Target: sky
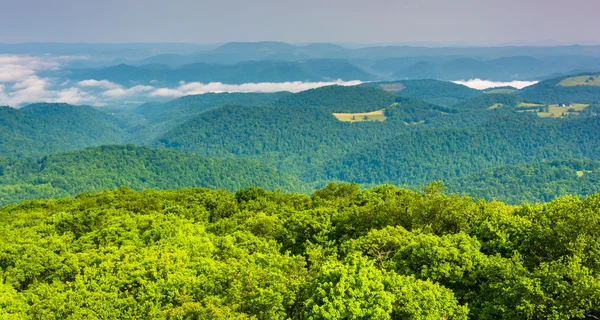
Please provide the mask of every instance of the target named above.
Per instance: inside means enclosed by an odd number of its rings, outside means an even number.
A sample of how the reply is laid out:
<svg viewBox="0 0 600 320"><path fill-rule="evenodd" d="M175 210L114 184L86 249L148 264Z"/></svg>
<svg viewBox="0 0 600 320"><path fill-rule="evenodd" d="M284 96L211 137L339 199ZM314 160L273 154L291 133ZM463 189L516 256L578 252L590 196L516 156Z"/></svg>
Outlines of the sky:
<svg viewBox="0 0 600 320"><path fill-rule="evenodd" d="M191 0L1 0L0 5L0 43L43 42L84 42L99 43L160 42L220 43L232 41L257 41L272 40L296 43L318 42L357 43L427 43L481 45L526 44L600 44L600 0L414 0L408 1L372 0Z"/></svg>

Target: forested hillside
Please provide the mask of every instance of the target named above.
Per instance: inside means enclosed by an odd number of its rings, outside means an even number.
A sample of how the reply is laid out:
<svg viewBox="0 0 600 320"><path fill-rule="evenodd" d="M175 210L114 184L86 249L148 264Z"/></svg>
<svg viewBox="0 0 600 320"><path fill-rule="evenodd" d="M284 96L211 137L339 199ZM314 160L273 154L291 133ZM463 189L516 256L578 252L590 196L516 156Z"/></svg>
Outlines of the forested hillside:
<svg viewBox="0 0 600 320"><path fill-rule="evenodd" d="M132 318L201 319L594 319L600 316L600 243L597 232L600 227L600 194L582 200L570 196L534 206L511 206L496 202L477 201L445 194L442 184L430 184L422 191L411 191L387 185L361 191L356 185L332 184L310 196L268 192L255 188L240 190L235 193L205 189L136 192L126 188L98 194L83 194L71 199L32 201L0 208L0 319Z"/></svg>
<svg viewBox="0 0 600 320"><path fill-rule="evenodd" d="M1 203L8 203L30 198L66 196L85 191L98 191L126 186L139 190L150 188L165 189L200 186L233 189L254 185L270 189L309 192L332 181L352 182L367 186L388 183L414 188L434 180L447 181L454 191L514 203L548 201L558 196L571 193L586 195L593 192L594 174L585 174L577 180L562 178L580 170L542 166L558 175L537 175L537 179L526 179L531 168L527 165L556 160L600 161L599 144L597 140L599 104L574 103L572 107L532 103L520 94L488 94L459 85L432 80L368 83L360 86L328 86L296 93L227 93L186 96L166 103L146 103L135 109L121 110L71 106L63 104L36 104L20 109L0 108L0 154L4 173L0 177ZM564 88L596 87L596 77L571 76L552 80ZM190 154L115 146L63 154L56 153L94 146L129 143L185 152ZM460 102L450 106L429 102L437 99ZM492 184L503 184L505 188L485 186L488 181Z"/></svg>
<svg viewBox="0 0 600 320"><path fill-rule="evenodd" d="M399 96L420 99L436 104L451 106L470 99L484 94L482 91L469 88L465 86L446 81L432 80L406 80L402 81L372 82L362 85L367 86L376 87Z"/></svg>
<svg viewBox="0 0 600 320"><path fill-rule="evenodd" d="M520 164L488 169L448 181L448 186L452 191L477 197L481 197L503 201L515 204L545 202L550 201L560 196L571 195L587 196L600 191L600 162L589 160L556 160L525 164Z"/></svg>
<svg viewBox="0 0 600 320"><path fill-rule="evenodd" d="M196 187L205 187L235 190L251 186L260 186L269 190L277 190L307 192L311 189L294 177L284 174L265 165L250 160L238 159L212 159L180 152L123 145L115 146L100 147L65 153L54 154L37 160L23 159L0 158L0 206L29 199L63 197L84 192L96 192L106 190L112 190L125 186L138 190L153 189L174 189Z"/></svg>
<svg viewBox="0 0 600 320"><path fill-rule="evenodd" d="M600 130L600 122L597 117L565 119L541 119L536 116L518 115L506 115L475 127L443 130L424 130L395 137L379 143L365 146L327 163L323 169L326 174L326 179L336 179L361 183L381 183L408 184L423 183L434 180L446 180L485 169L508 164L538 162L547 159L559 159L572 158L600 160L600 141L597 137Z"/></svg>
<svg viewBox="0 0 600 320"><path fill-rule="evenodd" d="M596 103L600 101L600 85L586 85L585 80L590 77L595 77L599 73L586 73L578 76L585 76L581 83L574 83L571 85L563 85L563 81L577 76L568 76L549 79L532 86L524 88L516 93L518 95L529 101L548 104Z"/></svg>
<svg viewBox="0 0 600 320"><path fill-rule="evenodd" d="M66 104L54 104L42 103L30 105L18 110L8 107L0 107L0 156L15 156L20 157L25 156L36 157L56 152L74 150L96 145L123 143L127 138L126 125L121 121L111 116L87 106L74 106Z"/></svg>
<svg viewBox="0 0 600 320"><path fill-rule="evenodd" d="M247 107L272 105L277 101L290 94L289 92L281 92L277 93L210 93L186 96L164 103L146 103L139 106L134 110L117 113L117 117L129 122L131 127L132 137L130 142L145 144L168 132L168 131L203 112L229 104L233 104Z"/></svg>

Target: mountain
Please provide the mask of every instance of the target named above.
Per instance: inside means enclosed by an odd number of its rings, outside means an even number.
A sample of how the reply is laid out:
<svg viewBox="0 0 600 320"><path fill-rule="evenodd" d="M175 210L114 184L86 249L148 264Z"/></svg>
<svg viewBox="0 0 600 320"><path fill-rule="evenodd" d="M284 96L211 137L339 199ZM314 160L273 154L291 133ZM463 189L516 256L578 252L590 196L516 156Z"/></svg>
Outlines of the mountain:
<svg viewBox="0 0 600 320"><path fill-rule="evenodd" d="M340 86L334 85L304 91L284 97L276 102L274 105L300 108L319 107L337 112L364 112L373 111L385 108L394 102L395 98L392 94L374 88L355 86Z"/></svg>
<svg viewBox="0 0 600 320"><path fill-rule="evenodd" d="M325 175L322 171L329 161L347 156L358 157L355 153L369 146L384 144L388 141L395 141L400 144L413 145L410 136L403 135L414 131L441 132L447 130L475 126L505 114L514 114L514 109L462 109L439 106L416 99L400 97L376 88L357 86L353 87L331 86L306 91L284 97L271 106L249 108L242 106L229 105L208 111L175 128L157 139L153 146L175 149L215 157L248 157L265 162L310 182L331 180L337 177ZM400 158L403 153L392 153L385 155L392 159ZM345 178L340 175L340 180L353 181ZM529 115L517 115L529 119Z"/></svg>
<svg viewBox="0 0 600 320"><path fill-rule="evenodd" d="M363 86L368 86L375 87L402 97L414 98L421 99L434 104L451 106L463 101L482 95L481 91L447 81L431 80L411 80L397 81L375 82L364 83Z"/></svg>
<svg viewBox="0 0 600 320"><path fill-rule="evenodd" d="M77 106L55 103L41 103L29 105L20 109L15 109L7 107L0 107L0 156L36 157L57 152L79 149L96 145L121 143L128 138L125 122L88 106Z"/></svg>
<svg viewBox="0 0 600 320"><path fill-rule="evenodd" d="M485 61L475 57L465 57L450 59L449 57L443 58L422 57L387 59L374 65L375 70L382 72L384 66L392 79L419 79L428 78L442 80L451 80L486 79L498 81L504 81L538 79L554 74L573 73L574 70L584 70L593 71L600 70L600 58L596 57L565 56L557 57L509 56L505 56Z"/></svg>
<svg viewBox="0 0 600 320"><path fill-rule="evenodd" d="M457 129L425 130L405 134L360 147L323 165L324 179L332 180L350 181L369 184L388 183L403 185L416 185L435 180L448 180L485 169L504 165L535 162L546 160L571 158L600 160L600 140L596 138L600 128L600 123L597 117L583 117L567 119L542 119L534 115L510 114L498 117L477 126Z"/></svg>
<svg viewBox="0 0 600 320"><path fill-rule="evenodd" d="M547 104L561 104L584 103L596 103L600 101L600 82L598 79L600 73L588 73L558 77L546 80L520 90L516 94L528 101Z"/></svg>
<svg viewBox="0 0 600 320"><path fill-rule="evenodd" d="M128 145L115 145L90 148L71 152L49 155L38 160L22 159L0 158L0 206L29 199L63 197L84 192L96 192L108 189L115 189L125 186L138 190L153 189L173 189L197 187L205 187L235 190L251 186L258 186L273 190L301 191L306 192L310 189L296 178L284 174L254 161L239 159L212 159L170 150L153 149Z"/></svg>
<svg viewBox="0 0 600 320"><path fill-rule="evenodd" d="M220 82L228 84L235 84L269 82L306 81L329 81L341 79L346 80L373 80L377 78L345 60L329 59L308 59L297 61L268 60L252 61L245 61L230 65L212 64L201 62L174 67L154 64L135 66L125 64L92 70L86 69L74 69L62 76L77 81L92 79L101 80L107 80L125 86L130 86L138 84L161 86L178 86L181 81L188 82Z"/></svg>
<svg viewBox="0 0 600 320"><path fill-rule="evenodd" d="M197 95L189 95L164 103L146 103L141 105L132 111L119 112L117 116L130 122L133 127L131 130L132 134L132 138L129 142L140 143L144 143L152 141L161 135L189 120L200 113L226 105L231 104L249 107L273 105L277 101L291 93L285 92L279 92L277 93L209 93Z"/></svg>
<svg viewBox="0 0 600 320"><path fill-rule="evenodd" d="M550 201L558 197L569 195L588 196L600 191L600 161L584 160L555 160L535 163L512 165L488 169L448 181L447 185L454 192L465 194L476 197L481 197L491 200L497 200L515 204L521 204L525 202L536 203Z"/></svg>

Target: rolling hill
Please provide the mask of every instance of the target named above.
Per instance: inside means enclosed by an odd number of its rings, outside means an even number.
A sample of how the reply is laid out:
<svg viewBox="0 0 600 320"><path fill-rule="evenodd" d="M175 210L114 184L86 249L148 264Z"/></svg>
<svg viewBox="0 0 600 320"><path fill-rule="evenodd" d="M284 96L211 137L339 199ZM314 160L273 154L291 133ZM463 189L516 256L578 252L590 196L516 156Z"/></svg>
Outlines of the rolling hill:
<svg viewBox="0 0 600 320"><path fill-rule="evenodd" d="M476 197L481 197L491 200L503 201L514 204L546 202L561 196L576 195L583 197L591 195L600 191L600 161L584 160L555 160L525 164L520 164L488 169L448 181L447 184L451 191Z"/></svg>
<svg viewBox="0 0 600 320"><path fill-rule="evenodd" d="M469 88L465 86L446 81L432 80L405 80L401 81L371 82L362 85L367 86L376 87L399 96L413 98L421 99L431 103L442 105L451 106L478 96L483 94L481 91Z"/></svg>
<svg viewBox="0 0 600 320"><path fill-rule="evenodd" d="M510 114L495 118L481 125L459 129L423 130L393 137L375 144L365 145L325 164L322 169L327 179L373 184L384 183L391 183L403 185L418 185L434 180L449 180L460 176L503 165L536 162L548 159L560 159L571 158L600 160L600 142L597 138L600 127L597 117L588 117L568 119L541 119L536 116Z"/></svg>
<svg viewBox="0 0 600 320"><path fill-rule="evenodd" d="M128 137L125 122L88 106L76 106L65 104L56 104L42 103L29 105L20 109L15 109L7 107L0 107L0 156L36 157L57 152L79 149L90 146L106 144L115 144L124 142Z"/></svg>
<svg viewBox="0 0 600 320"><path fill-rule="evenodd" d="M600 86L594 85L589 85L585 82L587 79L597 77L600 73L587 73L583 74L565 76L542 81L534 85L522 89L515 94L526 100L537 103L552 104L592 103L596 103L600 101ZM582 82L576 82L581 78Z"/></svg>
<svg viewBox="0 0 600 320"><path fill-rule="evenodd" d="M49 155L38 160L26 159L0 158L0 206L29 199L63 197L84 192L94 192L126 186L137 190L154 189L173 189L197 187L205 187L234 190L251 186L259 186L267 189L309 192L309 188L297 179L254 161L239 159L212 159L170 150L153 149L128 145L115 145L90 148L78 151Z"/></svg>
<svg viewBox="0 0 600 320"><path fill-rule="evenodd" d="M272 105L277 101L290 94L287 92L280 92L278 93L209 93L198 95L189 95L164 103L159 103L155 102L142 104L132 111L119 112L117 116L129 122L132 127L132 136L129 142L134 143L144 143L152 141L159 136L180 125L186 121L203 112L229 104L233 104L248 107Z"/></svg>

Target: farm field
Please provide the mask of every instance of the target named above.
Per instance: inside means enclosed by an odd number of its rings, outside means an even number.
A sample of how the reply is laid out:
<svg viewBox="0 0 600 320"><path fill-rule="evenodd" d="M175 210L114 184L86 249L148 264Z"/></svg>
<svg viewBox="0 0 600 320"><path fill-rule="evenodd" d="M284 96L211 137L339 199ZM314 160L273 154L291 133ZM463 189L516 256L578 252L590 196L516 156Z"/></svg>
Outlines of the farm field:
<svg viewBox="0 0 600 320"><path fill-rule="evenodd" d="M565 107L557 105L548 105L548 112L539 112L537 113L539 117L565 117L571 114L577 115L583 110L590 105L584 104L573 104Z"/></svg>
<svg viewBox="0 0 600 320"><path fill-rule="evenodd" d="M521 103L518 105L519 107L532 108L527 110L520 110L517 112L535 112L538 116L542 118L551 117L559 118L560 117L565 117L571 115L580 115L578 114L590 105L588 104L581 104L561 105L555 104L547 105L531 103ZM541 109L545 109L548 111L538 111Z"/></svg>
<svg viewBox="0 0 600 320"><path fill-rule="evenodd" d="M577 76L568 78L561 81L558 85L565 87L580 86L600 86L600 75L593 76L587 75L583 75L585 76Z"/></svg>
<svg viewBox="0 0 600 320"><path fill-rule="evenodd" d="M337 118L339 121L346 122L353 122L374 121L378 121L382 122L386 120L386 117L383 109L375 111L363 113L333 113L333 116Z"/></svg>

